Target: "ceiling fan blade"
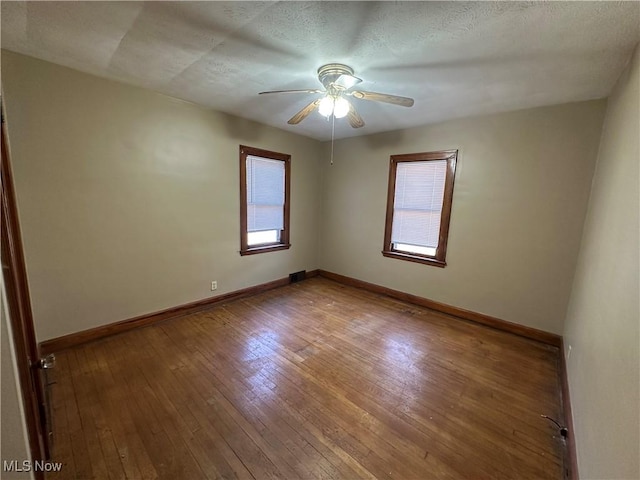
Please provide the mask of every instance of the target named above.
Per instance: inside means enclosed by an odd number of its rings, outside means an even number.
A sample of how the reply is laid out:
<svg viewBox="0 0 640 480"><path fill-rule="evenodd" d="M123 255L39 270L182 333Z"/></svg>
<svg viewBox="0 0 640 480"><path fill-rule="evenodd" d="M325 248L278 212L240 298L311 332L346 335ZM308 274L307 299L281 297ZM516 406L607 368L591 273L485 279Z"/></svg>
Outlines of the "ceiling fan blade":
<svg viewBox="0 0 640 480"><path fill-rule="evenodd" d="M406 107L412 107L415 101L411 98L373 92L363 91L353 91L346 93L353 96L356 98L366 100L382 102Z"/></svg>
<svg viewBox="0 0 640 480"><path fill-rule="evenodd" d="M362 79L349 74L341 74L332 84L336 85L346 88L344 89L349 89L362 82Z"/></svg>
<svg viewBox="0 0 640 480"><path fill-rule="evenodd" d="M265 94L282 93L324 93L324 91L323 90L315 89L302 89L300 90L289 90L269 91L259 92L259 95Z"/></svg>
<svg viewBox="0 0 640 480"><path fill-rule="evenodd" d="M315 109L316 110L320 102L320 98L312 102L306 106L292 117L288 122L288 124L294 125L299 123L312 113Z"/></svg>
<svg viewBox="0 0 640 480"><path fill-rule="evenodd" d="M347 114L347 118L352 128L360 128L364 126L365 122L352 105L351 105L348 113Z"/></svg>

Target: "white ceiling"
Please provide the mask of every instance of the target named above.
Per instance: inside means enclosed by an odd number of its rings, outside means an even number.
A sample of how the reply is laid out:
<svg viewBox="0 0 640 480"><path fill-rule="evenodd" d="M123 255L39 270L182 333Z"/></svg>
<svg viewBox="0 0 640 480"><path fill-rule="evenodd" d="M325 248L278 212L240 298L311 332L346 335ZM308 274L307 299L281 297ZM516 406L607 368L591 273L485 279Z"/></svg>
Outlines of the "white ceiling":
<svg viewBox="0 0 640 480"><path fill-rule="evenodd" d="M339 62L353 66L356 75L364 79L359 89L414 97L415 105L411 108L352 99L367 124L362 129L351 129L345 119L336 121L336 138L418 126L453 118L604 97L608 95L640 38L640 2L625 2L195 2L2 2L2 47L90 73L147 88L219 110L322 140L330 138L330 124L316 112L295 127L286 123L291 116L316 97L297 94L258 96L259 91L276 89L319 88L315 70L324 63Z"/></svg>

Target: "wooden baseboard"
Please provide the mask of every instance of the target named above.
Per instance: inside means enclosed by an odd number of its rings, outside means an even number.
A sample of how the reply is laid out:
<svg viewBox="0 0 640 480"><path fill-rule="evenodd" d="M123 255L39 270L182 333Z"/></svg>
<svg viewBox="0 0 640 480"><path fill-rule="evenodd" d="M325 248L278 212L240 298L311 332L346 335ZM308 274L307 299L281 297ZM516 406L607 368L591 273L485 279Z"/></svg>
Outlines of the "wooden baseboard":
<svg viewBox="0 0 640 480"><path fill-rule="evenodd" d="M148 325L168 319L204 310L215 304L259 293L289 284L291 280L288 277L254 286L198 301L189 303L148 314L74 333L44 341L40 343L40 351L42 356L98 339ZM306 278L310 278L318 275L318 269L306 272Z"/></svg>
<svg viewBox="0 0 640 480"><path fill-rule="evenodd" d="M564 420L564 425L568 430L568 435L566 439L566 449L564 461L564 471L563 478L566 480L578 480L579 478L573 419L570 397L569 388L567 366L565 354L564 341L561 341L559 363L560 384L561 388L562 405Z"/></svg>
<svg viewBox="0 0 640 480"><path fill-rule="evenodd" d="M319 275L347 285L356 287L404 301L484 325L557 347L561 347L562 337L555 334L510 322L487 315L460 308L403 292L324 270L319 270Z"/></svg>
<svg viewBox="0 0 640 480"><path fill-rule="evenodd" d="M203 310L217 303L258 293L289 284L289 277L273 281L210 298L170 308L160 311L105 325L44 341L40 345L41 354L44 355L104 337L148 325L171 318ZM323 270L311 270L306 273L306 278L312 278L319 275L344 284L364 289L393 298L429 308L444 313L448 314L551 345L561 347L562 337L551 333L520 325L483 314L463 309L410 294L349 277Z"/></svg>

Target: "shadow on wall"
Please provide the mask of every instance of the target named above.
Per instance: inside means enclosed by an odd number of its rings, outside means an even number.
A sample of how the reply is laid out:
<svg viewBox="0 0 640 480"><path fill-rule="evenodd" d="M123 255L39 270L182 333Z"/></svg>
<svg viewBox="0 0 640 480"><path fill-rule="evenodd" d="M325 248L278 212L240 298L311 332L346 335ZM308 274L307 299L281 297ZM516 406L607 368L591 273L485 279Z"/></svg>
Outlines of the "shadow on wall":
<svg viewBox="0 0 640 480"><path fill-rule="evenodd" d="M264 131L267 127L261 124L243 118L230 115L224 115L223 123L229 138L241 140L247 143L253 142L264 137Z"/></svg>
<svg viewBox="0 0 640 480"><path fill-rule="evenodd" d="M402 144L405 138L405 130L396 130L392 131L378 134L370 135L364 137L366 144L373 149L388 147L395 147ZM397 152L400 153L407 153L405 152Z"/></svg>

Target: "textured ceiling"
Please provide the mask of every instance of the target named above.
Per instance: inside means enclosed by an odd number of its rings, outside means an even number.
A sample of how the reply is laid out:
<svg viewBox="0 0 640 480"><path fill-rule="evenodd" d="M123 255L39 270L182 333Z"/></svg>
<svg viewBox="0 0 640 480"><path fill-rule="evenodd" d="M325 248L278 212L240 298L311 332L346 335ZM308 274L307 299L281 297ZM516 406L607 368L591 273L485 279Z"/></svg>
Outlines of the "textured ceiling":
<svg viewBox="0 0 640 480"><path fill-rule="evenodd" d="M336 138L417 126L458 117L604 97L608 95L640 37L640 3L636 2L153 2L2 2L2 47L104 77L119 80L318 139L330 138L330 124L316 112L297 126L288 126L287 120L315 97L295 94L258 96L259 91L276 89L319 88L315 69L328 62L347 63L364 82L358 88L416 98L414 108L408 108L353 99L367 126L351 130L345 119L336 121Z"/></svg>

